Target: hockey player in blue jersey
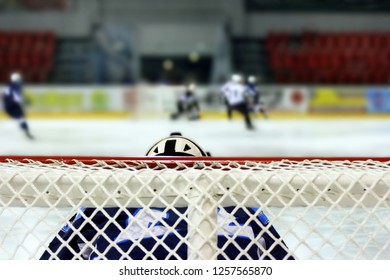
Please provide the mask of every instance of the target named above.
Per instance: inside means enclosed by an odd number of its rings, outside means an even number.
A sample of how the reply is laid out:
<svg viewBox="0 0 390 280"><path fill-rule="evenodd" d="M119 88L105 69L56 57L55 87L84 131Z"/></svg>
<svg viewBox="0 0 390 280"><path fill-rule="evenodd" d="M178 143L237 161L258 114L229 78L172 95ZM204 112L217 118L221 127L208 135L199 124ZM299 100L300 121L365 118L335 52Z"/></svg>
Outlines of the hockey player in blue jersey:
<svg viewBox="0 0 390 280"><path fill-rule="evenodd" d="M247 80L247 91L249 92L249 96L251 97L250 105L251 109L255 114L259 112L260 112L266 120L268 117L265 110L263 102L261 100L261 95L259 89L258 91L257 82L257 78L254 76L249 76Z"/></svg>
<svg viewBox="0 0 390 280"><path fill-rule="evenodd" d="M184 217L187 213L187 207L178 207L174 209L156 208L125 208L113 207L98 211L94 208L82 208L56 236L40 259L133 259L137 260L148 259L164 260L169 259L188 259L188 247L184 241L188 233L188 225ZM218 247L223 250L218 254L217 259L278 259L294 259L288 248L266 216L259 208L247 208L243 209L233 206L218 208L218 218L219 230L217 239ZM210 156L194 142L178 133L174 133L170 136L159 141L151 147L147 154L149 156L195 156L199 157ZM265 250L269 251L266 255Z"/></svg>
<svg viewBox="0 0 390 280"><path fill-rule="evenodd" d="M2 97L4 109L8 116L14 119L18 120L20 128L24 131L25 135L30 139L34 139L30 132L28 124L26 118L23 106L24 102L23 91L23 86L22 77L20 73L15 72L11 74L10 81L8 86L3 93Z"/></svg>

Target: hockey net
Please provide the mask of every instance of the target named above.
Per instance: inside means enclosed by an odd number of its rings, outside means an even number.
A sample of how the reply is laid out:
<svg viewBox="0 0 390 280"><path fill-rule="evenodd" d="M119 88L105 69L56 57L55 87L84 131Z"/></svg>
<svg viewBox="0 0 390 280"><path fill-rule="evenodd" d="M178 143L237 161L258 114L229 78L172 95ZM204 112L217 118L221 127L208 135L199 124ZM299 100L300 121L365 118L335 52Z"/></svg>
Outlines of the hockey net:
<svg viewBox="0 0 390 280"><path fill-rule="evenodd" d="M0 159L0 259L39 259L59 232L71 226L73 238L77 236L84 241L76 246L69 240L63 240L59 250L68 249L75 259L84 259L86 251L93 252L96 259L106 259L111 249L121 253L120 259L131 258L130 251L136 247L143 252L143 259L156 259L160 249L167 250L167 259L209 259L228 258L224 251L236 248L236 259L251 259L249 252L250 246L260 246L262 258L273 258L272 249L278 245L288 247L289 256L299 259L390 259L390 159L302 159L216 158L96 158L70 158L6 157ZM105 236L109 230L108 226L94 226L91 216L82 216L86 224L74 228L69 222L71 218L85 208L94 209L101 214L112 208L119 209L128 215L127 226L116 225L116 216L105 215L108 224L113 224L121 230L115 238ZM271 224L280 235L270 246L261 247L260 236L269 232ZM236 209L253 209L244 213L248 216L245 222L235 220ZM83 237L82 229L88 225L97 233L91 237ZM245 248L235 243L239 236L250 237ZM258 236L248 232L248 227L257 223L261 231ZM263 211L270 221L269 225L260 225L258 218ZM96 250L96 243L102 237L108 241L105 249ZM179 221L172 224L164 222L170 212L177 216ZM132 245L124 251L118 240L132 240ZM178 241L174 247L169 247L165 243L172 234ZM178 234L178 225L183 222L186 226L186 234ZM154 240L153 246L149 248L139 241L144 239ZM50 258L57 259L60 251L50 252ZM219 236L224 236L224 244L220 244ZM233 210L229 212L219 211L228 207ZM183 249L187 251L184 255L177 252ZM133 208L141 211L128 211Z"/></svg>

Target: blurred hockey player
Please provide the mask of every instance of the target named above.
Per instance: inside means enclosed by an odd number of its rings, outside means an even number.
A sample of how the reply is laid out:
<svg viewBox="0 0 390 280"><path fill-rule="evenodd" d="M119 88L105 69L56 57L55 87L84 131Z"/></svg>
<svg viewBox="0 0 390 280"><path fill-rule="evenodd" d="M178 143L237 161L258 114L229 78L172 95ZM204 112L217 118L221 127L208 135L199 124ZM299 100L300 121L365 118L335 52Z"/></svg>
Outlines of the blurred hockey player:
<svg viewBox="0 0 390 280"><path fill-rule="evenodd" d="M233 111L237 111L243 115L247 129L252 130L254 129L250 116L250 106L249 108L250 97L247 88L243 83L242 76L234 73L229 81L224 84L221 89L227 109L227 114L229 119L231 119Z"/></svg>
<svg viewBox="0 0 390 280"><path fill-rule="evenodd" d="M23 95L23 83L21 74L17 72L13 72L10 77L10 81L2 96L4 109L8 116L14 119L18 120L20 128L22 129L26 136L30 139L34 138L30 132L23 106L24 108L25 101Z"/></svg>
<svg viewBox="0 0 390 280"><path fill-rule="evenodd" d="M258 89L257 84L257 78L254 76L249 76L247 79L247 90L249 94L250 98L249 105L250 103L250 110L254 112L256 115L259 111L260 112L266 120L268 117L266 113L264 104L261 99L261 93Z"/></svg>
<svg viewBox="0 0 390 280"><path fill-rule="evenodd" d="M140 208L122 208L116 207L99 210L92 208L82 208L56 236L40 259L108 259L112 260L123 259L155 259L159 260L172 259L188 259L188 247L185 241L188 237L189 229L185 218L188 214L188 208L184 206L172 209L148 207ZM217 209L217 220L219 227L217 234L217 244L221 251L218 254L217 259L294 259L288 248L268 219L260 208L245 208L232 206ZM205 157L211 155L199 147L196 143L178 133L173 133L154 144L147 152L146 156L168 156Z"/></svg>
<svg viewBox="0 0 390 280"><path fill-rule="evenodd" d="M171 119L175 120L184 115L186 115L189 120L198 120L200 117L200 107L194 91L195 91L195 86L194 84L190 84L188 85L187 85L184 92L180 94L176 104L177 111L171 115Z"/></svg>

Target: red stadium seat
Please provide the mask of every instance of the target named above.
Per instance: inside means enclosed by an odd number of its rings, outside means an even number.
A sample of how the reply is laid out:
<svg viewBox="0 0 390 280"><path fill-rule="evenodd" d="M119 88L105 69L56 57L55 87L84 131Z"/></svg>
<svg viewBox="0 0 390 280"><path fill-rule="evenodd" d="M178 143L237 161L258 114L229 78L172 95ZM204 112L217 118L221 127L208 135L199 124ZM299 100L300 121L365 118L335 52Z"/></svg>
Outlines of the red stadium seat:
<svg viewBox="0 0 390 280"><path fill-rule="evenodd" d="M290 34L286 32L276 32L270 33L268 37L270 47L268 51L270 55L270 66L275 74L275 79L279 82L303 82L350 84L360 84L389 82L388 72L390 74L390 32L374 32L364 31L360 32L356 31L352 32L329 32L303 31L298 44L290 45Z"/></svg>

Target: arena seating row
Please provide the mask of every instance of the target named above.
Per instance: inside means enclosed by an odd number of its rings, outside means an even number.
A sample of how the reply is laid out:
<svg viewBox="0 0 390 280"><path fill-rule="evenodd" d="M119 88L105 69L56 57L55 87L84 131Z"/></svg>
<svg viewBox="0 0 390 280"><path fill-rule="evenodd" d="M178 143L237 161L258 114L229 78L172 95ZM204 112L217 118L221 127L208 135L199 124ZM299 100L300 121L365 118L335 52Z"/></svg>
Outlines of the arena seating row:
<svg viewBox="0 0 390 280"><path fill-rule="evenodd" d="M36 32L24 31L0 31L0 82L5 82L9 79L9 74L14 71L20 71L23 75L26 82L35 83L42 83L47 80L49 73L53 66L55 43L56 41L54 33L47 31Z"/></svg>
<svg viewBox="0 0 390 280"><path fill-rule="evenodd" d="M312 32L304 32L301 34L291 34L287 32L273 32L268 35L266 39L266 47L269 58L270 66L276 82L285 83L360 84L384 84L390 82L390 32Z"/></svg>

